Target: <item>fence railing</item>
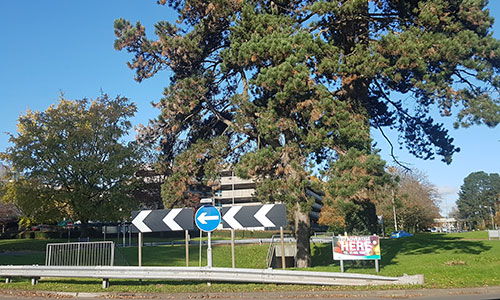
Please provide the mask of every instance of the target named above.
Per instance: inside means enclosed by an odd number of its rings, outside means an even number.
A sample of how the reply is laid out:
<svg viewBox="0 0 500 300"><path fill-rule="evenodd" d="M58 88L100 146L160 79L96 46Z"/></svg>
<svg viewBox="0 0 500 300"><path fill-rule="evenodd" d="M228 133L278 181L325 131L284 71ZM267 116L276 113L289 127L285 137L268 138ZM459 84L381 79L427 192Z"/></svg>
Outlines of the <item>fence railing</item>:
<svg viewBox="0 0 500 300"><path fill-rule="evenodd" d="M113 266L114 258L114 242L110 241L103 242L87 242L65 243L49 243L46 247L46 258L45 265L48 266Z"/></svg>
<svg viewBox="0 0 500 300"><path fill-rule="evenodd" d="M270 241L270 244L266 260L267 264L268 269L272 266L272 261L275 254L275 248L280 246L281 240L281 239L280 235L273 235ZM293 243L295 242L295 238L291 235L284 235L284 243Z"/></svg>

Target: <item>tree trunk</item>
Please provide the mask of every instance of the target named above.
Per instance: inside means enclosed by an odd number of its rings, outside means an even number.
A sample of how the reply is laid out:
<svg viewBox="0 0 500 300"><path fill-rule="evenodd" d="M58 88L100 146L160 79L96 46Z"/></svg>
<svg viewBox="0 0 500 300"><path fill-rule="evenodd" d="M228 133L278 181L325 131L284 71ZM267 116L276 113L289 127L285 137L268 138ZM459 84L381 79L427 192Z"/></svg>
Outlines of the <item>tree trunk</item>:
<svg viewBox="0 0 500 300"><path fill-rule="evenodd" d="M88 221L83 221L81 222L80 233L80 238L85 238L89 237L89 234Z"/></svg>
<svg viewBox="0 0 500 300"><path fill-rule="evenodd" d="M300 207L298 202L295 206L295 233L297 244L296 267L301 268L311 267L310 235L310 220L308 212L303 212Z"/></svg>

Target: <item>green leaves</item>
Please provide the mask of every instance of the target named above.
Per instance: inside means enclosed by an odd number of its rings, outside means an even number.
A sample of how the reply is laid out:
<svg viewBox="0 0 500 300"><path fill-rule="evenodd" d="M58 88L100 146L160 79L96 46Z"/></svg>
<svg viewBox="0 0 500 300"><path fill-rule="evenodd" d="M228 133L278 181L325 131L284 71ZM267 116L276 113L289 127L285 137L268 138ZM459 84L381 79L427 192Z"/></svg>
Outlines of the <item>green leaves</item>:
<svg viewBox="0 0 500 300"><path fill-rule="evenodd" d="M164 0L179 13L176 26L163 21L156 25L157 41L146 40L139 24L134 27L120 19L115 25L120 49L125 49L134 55L130 65L141 81L168 67L173 73L171 82L158 106L161 115L142 131L144 141L155 143L163 153L164 162L175 170L164 185L164 200L167 205L175 205L189 198L190 184L196 190L210 190L219 170L233 164L239 176L257 178L257 198L266 201L284 201L293 209L310 210L311 201L304 193L313 173L324 174L330 200L344 202L345 213L354 221L356 212L367 214L355 222L370 232L374 227L374 189L388 181L384 169L385 164L371 147L370 128L398 130L400 140L415 156L425 159L441 158L448 164L458 150L444 125L435 121L431 114L437 110L444 116L457 116L460 125L477 124L497 125L500 106L498 102L500 44L489 36L491 21L485 9L485 1L469 0L392 1L388 0L296 1Z"/></svg>
<svg viewBox="0 0 500 300"><path fill-rule="evenodd" d="M488 174L482 171L470 173L464 180L464 182L459 191L459 197L457 201L458 212L461 217L473 223L471 225L475 227L484 227L485 222L490 223L490 216L495 215L497 208L497 204L500 199L500 175L497 173Z"/></svg>
<svg viewBox="0 0 500 300"><path fill-rule="evenodd" d="M2 154L2 158L11 163L14 171L13 181L7 185L8 194L4 198L12 198L24 213L40 222L53 221L68 216L75 220L85 222L89 220L116 220L128 214L131 209L135 208L130 192L135 186L133 175L138 164L139 154L137 146L132 143L127 145L120 141L132 126L127 119L134 115L136 107L123 97L110 98L104 95L93 100L68 100L63 98L43 112L30 111L19 117L17 134L11 134L10 141L13 145Z"/></svg>

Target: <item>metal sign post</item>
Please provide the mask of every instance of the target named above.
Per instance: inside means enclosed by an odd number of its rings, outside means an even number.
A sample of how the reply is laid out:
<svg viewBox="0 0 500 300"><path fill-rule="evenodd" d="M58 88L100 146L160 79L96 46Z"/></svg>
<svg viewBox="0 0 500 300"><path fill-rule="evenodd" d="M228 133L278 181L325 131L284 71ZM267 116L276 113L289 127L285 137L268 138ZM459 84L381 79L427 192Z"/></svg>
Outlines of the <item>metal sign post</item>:
<svg viewBox="0 0 500 300"><path fill-rule="evenodd" d="M212 261L211 235L212 231L216 229L219 225L221 220L221 215L218 209L211 205L207 205L199 208L195 216L195 221L197 226L200 230L208 233L207 261L207 266L211 268L213 264Z"/></svg>
<svg viewBox="0 0 500 300"><path fill-rule="evenodd" d="M208 232L208 239L207 256L207 267L211 268L213 265L212 256L211 239L211 232Z"/></svg>

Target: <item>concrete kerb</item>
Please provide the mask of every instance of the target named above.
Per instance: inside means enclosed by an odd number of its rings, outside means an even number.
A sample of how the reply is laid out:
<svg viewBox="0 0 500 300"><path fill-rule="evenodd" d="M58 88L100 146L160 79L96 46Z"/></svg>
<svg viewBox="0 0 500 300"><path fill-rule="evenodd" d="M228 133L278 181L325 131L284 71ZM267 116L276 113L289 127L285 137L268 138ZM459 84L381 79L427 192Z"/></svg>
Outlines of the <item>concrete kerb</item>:
<svg viewBox="0 0 500 300"><path fill-rule="evenodd" d="M465 288L453 289L413 289L395 290L345 291L288 291L266 292L241 292L235 293L231 292L197 293L139 293L101 292L97 293L79 292L61 292L39 291L11 290L0 290L0 299L4 296L34 297L57 298L117 298L126 299L130 298L153 299L178 299L182 300L189 299L290 299L304 297L316 298L320 299L325 298L336 298L357 297L361 298L372 297L397 298L408 298L432 296L440 296L461 295L500 294L500 286L490 286L488 287Z"/></svg>

